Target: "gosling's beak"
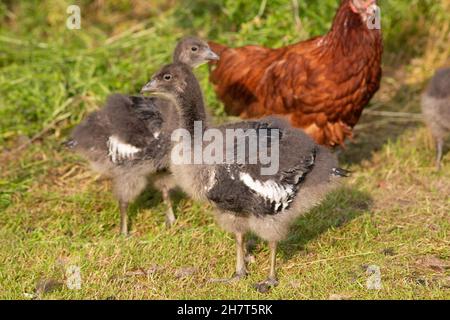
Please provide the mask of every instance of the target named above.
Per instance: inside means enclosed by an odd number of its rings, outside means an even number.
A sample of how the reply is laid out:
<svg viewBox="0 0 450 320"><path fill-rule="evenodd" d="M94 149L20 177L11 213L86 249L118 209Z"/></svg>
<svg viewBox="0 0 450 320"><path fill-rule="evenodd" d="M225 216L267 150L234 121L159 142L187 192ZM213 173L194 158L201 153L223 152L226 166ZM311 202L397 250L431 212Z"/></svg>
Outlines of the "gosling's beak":
<svg viewBox="0 0 450 320"><path fill-rule="evenodd" d="M144 86L141 90L141 94L146 93L152 93L157 92L157 82L154 80L152 80Z"/></svg>
<svg viewBox="0 0 450 320"><path fill-rule="evenodd" d="M205 59L208 60L216 61L220 60L220 57L214 52L210 49L209 48L206 52Z"/></svg>

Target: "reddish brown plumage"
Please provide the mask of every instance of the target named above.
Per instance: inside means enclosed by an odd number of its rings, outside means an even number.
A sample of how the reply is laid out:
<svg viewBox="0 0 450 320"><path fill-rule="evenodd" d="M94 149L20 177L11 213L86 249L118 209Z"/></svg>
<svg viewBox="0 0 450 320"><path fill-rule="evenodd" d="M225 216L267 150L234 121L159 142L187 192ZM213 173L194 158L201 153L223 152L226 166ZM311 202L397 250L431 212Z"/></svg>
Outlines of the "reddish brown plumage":
<svg viewBox="0 0 450 320"><path fill-rule="evenodd" d="M326 35L277 49L271 49L258 46L247 46L239 48L231 48L210 42L210 46L221 58L213 69L210 77L218 96L223 102L228 113L246 118L260 117L271 114L281 114L288 118L292 125L301 128L315 139L318 143L331 146L342 145L346 137L351 137L353 128L359 119L363 110L379 87L381 76L381 58L383 49L381 31L376 29L370 30L360 16L351 9L351 0L342 0L331 29Z"/></svg>

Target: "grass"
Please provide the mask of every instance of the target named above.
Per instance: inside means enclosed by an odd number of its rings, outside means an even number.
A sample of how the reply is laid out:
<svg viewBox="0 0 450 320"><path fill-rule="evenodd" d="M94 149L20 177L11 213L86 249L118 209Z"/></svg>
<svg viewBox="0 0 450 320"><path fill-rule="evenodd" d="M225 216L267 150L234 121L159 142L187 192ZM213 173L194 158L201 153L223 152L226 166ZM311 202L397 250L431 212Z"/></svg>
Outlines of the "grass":
<svg viewBox="0 0 450 320"><path fill-rule="evenodd" d="M290 1L272 0L259 17L260 1L230 1L154 1L149 8L146 1L133 1L138 9L132 10L129 1L79 2L84 12L82 31L65 30L66 0L20 2L5 1L0 4L0 69L0 299L25 299L35 296L37 286L42 299L377 299L450 299L450 217L450 153L445 154L443 171L436 173L433 167L434 150L427 130L415 116L420 110L420 94L433 70L446 62L449 56L450 3L446 1L381 1L386 50L382 86L358 125L355 138L340 154L341 165L355 172L342 188L333 194L320 206L298 221L278 253L280 285L267 294L258 294L251 285L263 279L268 271L268 247L252 237L255 262L249 265L250 277L239 284L225 285L212 284L208 279L231 276L234 264L234 240L216 226L210 214L210 207L175 193L177 224L168 231L164 226L164 207L159 193L148 189L132 207L132 237L125 239L118 236L118 209L110 191L110 183L94 175L80 158L62 149L60 144L72 128L89 112L96 109L110 92L135 93L161 63L167 62L176 39L185 34L195 34L235 45L251 43L279 46L325 32L330 24L337 1L300 1L301 29L294 22ZM81 267L82 290L71 290L65 285L42 289L42 282L65 282L67 269L73 265ZM223 110L208 83L206 67L198 71L208 104L215 115L223 119ZM383 289L367 290L367 265L378 265L381 270ZM414 116L395 119L377 115L375 111L406 112Z"/></svg>

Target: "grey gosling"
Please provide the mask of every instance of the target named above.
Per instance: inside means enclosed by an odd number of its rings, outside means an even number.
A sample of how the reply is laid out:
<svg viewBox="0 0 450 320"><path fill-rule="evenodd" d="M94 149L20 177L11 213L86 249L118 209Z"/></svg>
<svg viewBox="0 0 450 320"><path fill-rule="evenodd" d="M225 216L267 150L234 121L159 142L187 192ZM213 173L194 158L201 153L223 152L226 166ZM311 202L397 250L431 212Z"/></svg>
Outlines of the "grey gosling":
<svg viewBox="0 0 450 320"><path fill-rule="evenodd" d="M348 175L348 171L338 168L337 158L327 149L314 143L307 135L279 119L270 117L260 120L239 122L217 127L223 133L227 128L244 129L236 135L245 135L246 129L255 129L259 135L268 137L272 130L278 131L279 149L279 169L275 174L261 175L261 163L253 164L226 163L206 164L180 164L172 158L170 168L180 187L194 199L208 201L213 204L217 222L221 227L235 235L237 247L235 276L225 281L234 281L246 276L244 237L246 233L252 232L269 243L270 253L270 270L267 280L257 284L256 288L261 292L266 292L270 287L278 284L276 272L276 251L278 242L285 238L294 221L323 200L328 193L339 185L340 178ZM192 133L196 131L194 122L202 121L204 131L208 127L205 123L203 98L199 84L190 68L180 63L164 66L141 91L171 101L178 107L180 128ZM203 148L206 144L199 139L193 139L191 149L199 145ZM267 154L271 154L271 143ZM236 145L232 150L236 156Z"/></svg>
<svg viewBox="0 0 450 320"><path fill-rule="evenodd" d="M178 119L175 107L170 102L156 98L151 98L139 96L127 96L119 94L114 94L109 97L104 107L98 111L92 113L79 125L73 131L70 139L65 145L73 149L87 159L94 170L113 180L114 195L118 199L121 217L120 222L120 234L128 235L128 220L127 213L129 204L138 197L150 181L162 191L163 198L168 207L166 215L166 226L174 224L175 218L169 196L169 190L174 184L164 170L169 164L170 134L172 130L178 127ZM190 67L196 67L211 60L217 60L218 56L211 51L207 43L197 38L189 37L181 40L176 47L173 58L175 62L183 63Z"/></svg>
<svg viewBox="0 0 450 320"><path fill-rule="evenodd" d="M443 155L444 142L450 132L450 68L442 68L437 71L429 83L422 97L422 112L426 123L430 130L436 145L436 166L439 171Z"/></svg>

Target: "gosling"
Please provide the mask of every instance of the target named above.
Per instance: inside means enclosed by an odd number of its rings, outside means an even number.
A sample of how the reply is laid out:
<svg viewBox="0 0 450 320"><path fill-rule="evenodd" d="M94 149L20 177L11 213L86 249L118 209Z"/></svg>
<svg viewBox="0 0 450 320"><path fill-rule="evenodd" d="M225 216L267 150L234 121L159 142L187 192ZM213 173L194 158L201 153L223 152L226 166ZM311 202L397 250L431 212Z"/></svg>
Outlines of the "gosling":
<svg viewBox="0 0 450 320"><path fill-rule="evenodd" d="M437 170L440 170L443 155L444 141L449 136L450 130L450 68L443 68L436 71L436 72L422 96L422 112L426 123L430 130L436 145L436 164Z"/></svg>
<svg viewBox="0 0 450 320"><path fill-rule="evenodd" d="M170 168L180 187L194 199L208 201L215 207L215 218L221 227L235 235L237 248L236 255L236 270L234 276L227 281L239 280L247 275L245 260L244 238L247 233L252 232L269 243L270 253L270 269L268 279L256 285L258 291L265 292L269 287L278 285L276 270L276 253L278 242L285 238L294 221L323 200L326 195L338 186L341 178L347 176L348 172L338 168L337 158L327 149L314 143L305 133L291 127L282 120L269 117L263 120L247 121L230 124L215 128L224 134L227 128L242 129L241 136L248 129L255 129L260 139L269 136L273 139L277 139L279 147L279 167L278 172L262 175L262 163L253 164L231 163L198 164L182 162L172 156ZM173 102L178 110L180 129L193 135L198 129L198 123L202 124L203 133L207 133L208 126L205 122L203 96L198 82L189 67L181 63L176 63L164 67L152 77L151 81L141 91ZM200 139L193 138L189 146L193 151L197 147L203 148L206 144ZM277 152L269 144L266 154ZM235 160L238 148L224 148L234 153ZM174 149L180 146L173 144L172 153L177 154Z"/></svg>

